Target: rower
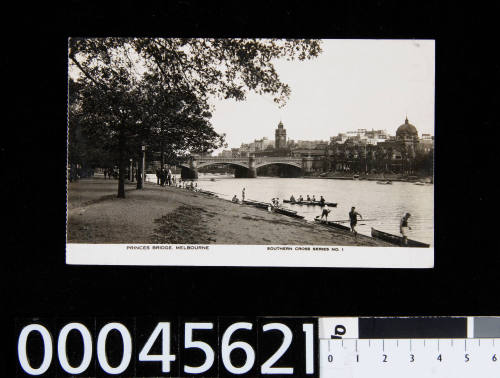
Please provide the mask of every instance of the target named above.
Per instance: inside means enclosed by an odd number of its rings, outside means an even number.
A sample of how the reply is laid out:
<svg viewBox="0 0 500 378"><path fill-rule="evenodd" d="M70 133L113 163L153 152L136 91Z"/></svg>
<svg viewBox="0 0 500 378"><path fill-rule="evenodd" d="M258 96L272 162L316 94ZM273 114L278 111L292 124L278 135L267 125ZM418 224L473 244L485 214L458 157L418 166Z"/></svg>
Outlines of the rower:
<svg viewBox="0 0 500 378"><path fill-rule="evenodd" d="M296 202L294 197L293 194L292 194L290 198L290 202Z"/></svg>
<svg viewBox="0 0 500 378"><path fill-rule="evenodd" d="M307 201L311 201L311 199L309 195L307 195Z"/></svg>
<svg viewBox="0 0 500 378"><path fill-rule="evenodd" d="M316 202L315 195L313 195L312 200L314 202Z"/></svg>
<svg viewBox="0 0 500 378"><path fill-rule="evenodd" d="M362 220L362 215L359 213L355 211L355 207L354 206L351 209L350 213L349 211L350 224L351 230L354 234L356 238L357 234L357 230L356 232L355 228L357 224L357 216L359 215Z"/></svg>
<svg viewBox="0 0 500 378"><path fill-rule="evenodd" d="M331 210L329 209L327 205L325 205L322 210L321 218L320 219L322 220L324 216L325 218L325 220L328 221L328 214L329 214Z"/></svg>
<svg viewBox="0 0 500 378"><path fill-rule="evenodd" d="M300 204L303 200L303 196L301 194L298 199L298 201Z"/></svg>
<svg viewBox="0 0 500 378"><path fill-rule="evenodd" d="M325 200L323 196L320 197L320 201L319 201L321 206L324 206L325 204Z"/></svg>
<svg viewBox="0 0 500 378"><path fill-rule="evenodd" d="M407 240L408 242L407 234L408 230L411 230L411 226L410 228L408 224L408 219L409 219L411 215L410 213L406 213L401 220L400 225L400 232L402 235L402 244L403 246L407 246Z"/></svg>

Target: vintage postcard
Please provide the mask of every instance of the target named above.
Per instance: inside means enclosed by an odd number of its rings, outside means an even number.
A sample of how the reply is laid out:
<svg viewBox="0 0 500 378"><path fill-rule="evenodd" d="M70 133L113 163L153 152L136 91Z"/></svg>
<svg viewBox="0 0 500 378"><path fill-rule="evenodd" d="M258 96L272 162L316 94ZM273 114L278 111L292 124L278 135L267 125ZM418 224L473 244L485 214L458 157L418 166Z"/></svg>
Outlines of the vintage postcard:
<svg viewBox="0 0 500 378"><path fill-rule="evenodd" d="M434 267L434 130L435 44L433 40L326 40L302 39L70 38L68 42L68 145L67 236L66 263L70 264L317 267L430 268Z"/></svg>

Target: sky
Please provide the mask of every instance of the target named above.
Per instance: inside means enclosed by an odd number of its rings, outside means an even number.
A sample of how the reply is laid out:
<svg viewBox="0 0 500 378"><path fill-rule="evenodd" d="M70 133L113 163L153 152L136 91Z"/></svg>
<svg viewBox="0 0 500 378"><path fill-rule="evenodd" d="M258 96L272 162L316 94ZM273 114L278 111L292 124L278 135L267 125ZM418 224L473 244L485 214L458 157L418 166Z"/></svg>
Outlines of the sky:
<svg viewBox="0 0 500 378"><path fill-rule="evenodd" d="M435 47L434 40L322 40L322 52L318 58L307 61L277 61L275 66L281 80L290 86L292 93L286 105L281 109L272 102L272 96L261 96L250 92L246 101L238 102L231 100L212 100L215 108L211 122L218 133L226 133L228 148L240 147L241 143L247 143L263 137L274 140L274 131L281 119L287 132L287 139L302 140L328 140L339 133L359 129L386 129L392 136L408 115L409 122L415 125L420 135L426 133L434 135L434 111Z"/></svg>

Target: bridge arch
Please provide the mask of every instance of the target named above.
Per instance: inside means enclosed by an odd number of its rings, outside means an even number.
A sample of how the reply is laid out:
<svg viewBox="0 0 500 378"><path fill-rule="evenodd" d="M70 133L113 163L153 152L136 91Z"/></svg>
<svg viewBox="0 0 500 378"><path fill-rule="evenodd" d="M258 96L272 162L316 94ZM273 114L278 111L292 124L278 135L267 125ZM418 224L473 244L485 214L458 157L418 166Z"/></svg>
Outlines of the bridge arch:
<svg viewBox="0 0 500 378"><path fill-rule="evenodd" d="M235 168L235 177L238 178L256 177L251 174L248 164L243 162L233 161L212 161L208 162L201 162L197 163L195 167L189 165L185 163L180 165L182 167L181 176L184 179L198 179L198 169L216 165L224 165L229 166Z"/></svg>
<svg viewBox="0 0 500 378"><path fill-rule="evenodd" d="M263 167L271 165L285 165L292 166L297 168L302 169L302 163L300 162L292 162L282 161L284 162L276 161L269 161L271 162L267 162L257 163L256 166L257 169Z"/></svg>
<svg viewBox="0 0 500 378"><path fill-rule="evenodd" d="M290 178L299 177L303 176L303 172L302 165L298 162L288 161L270 161L268 162L263 162L256 164L256 172L258 176L273 176Z"/></svg>

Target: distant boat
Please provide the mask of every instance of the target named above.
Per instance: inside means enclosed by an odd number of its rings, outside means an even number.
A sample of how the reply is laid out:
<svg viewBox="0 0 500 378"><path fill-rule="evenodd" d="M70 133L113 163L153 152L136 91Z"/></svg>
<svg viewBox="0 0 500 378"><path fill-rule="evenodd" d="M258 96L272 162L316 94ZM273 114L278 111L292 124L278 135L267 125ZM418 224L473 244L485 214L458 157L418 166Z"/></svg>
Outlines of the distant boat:
<svg viewBox="0 0 500 378"><path fill-rule="evenodd" d="M359 175L355 174L353 177L353 180L355 180L359 179Z"/></svg>
<svg viewBox="0 0 500 378"><path fill-rule="evenodd" d="M215 178L210 178L210 181L216 181Z"/></svg>
<svg viewBox="0 0 500 378"><path fill-rule="evenodd" d="M304 205L317 206L321 206L326 205L332 207L337 207L337 203L328 202L324 202L323 204L319 201L302 201L300 202L296 201L292 201L284 199L283 202L285 203L289 203L293 205Z"/></svg>
<svg viewBox="0 0 500 378"><path fill-rule="evenodd" d="M350 228L346 226L340 224L336 222L332 221L321 220L319 216L318 216L314 219L317 223L326 225L326 226L335 228L347 231L350 231Z"/></svg>
<svg viewBox="0 0 500 378"><path fill-rule="evenodd" d="M392 185L392 181L377 181L377 184L386 185Z"/></svg>
<svg viewBox="0 0 500 378"><path fill-rule="evenodd" d="M423 186L426 184L422 182L415 182L414 185L418 185Z"/></svg>
<svg viewBox="0 0 500 378"><path fill-rule="evenodd" d="M371 233L372 237L391 243L400 246L402 246L402 237L384 232L371 228ZM431 246L428 244L409 239L407 239L407 247L415 247L428 248Z"/></svg>

